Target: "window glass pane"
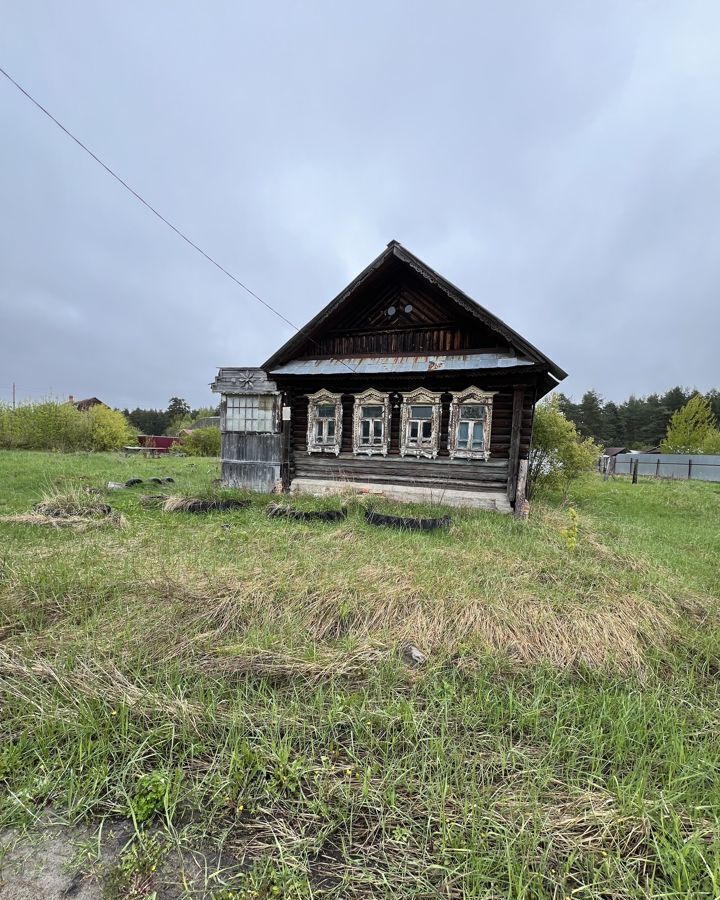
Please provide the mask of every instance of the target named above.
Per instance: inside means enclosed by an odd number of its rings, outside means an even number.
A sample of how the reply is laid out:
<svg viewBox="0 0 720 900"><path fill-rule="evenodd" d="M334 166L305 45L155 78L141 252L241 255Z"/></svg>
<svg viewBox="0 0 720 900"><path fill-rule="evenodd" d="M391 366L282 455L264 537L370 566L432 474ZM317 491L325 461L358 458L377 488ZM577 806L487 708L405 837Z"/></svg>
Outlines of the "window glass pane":
<svg viewBox="0 0 720 900"><path fill-rule="evenodd" d="M230 431L249 431L272 432L274 428L274 417L273 413L275 400L273 396L231 395L226 397L225 428Z"/></svg>
<svg viewBox="0 0 720 900"><path fill-rule="evenodd" d="M427 420L422 422L422 435L423 439L430 439L432 432L432 422Z"/></svg>
<svg viewBox="0 0 720 900"><path fill-rule="evenodd" d="M477 404L479 405L461 405L460 410L461 419L480 419L484 418L484 406Z"/></svg>
<svg viewBox="0 0 720 900"><path fill-rule="evenodd" d="M383 407L379 405L374 405L370 406L362 406L362 418L378 418L382 417Z"/></svg>
<svg viewBox="0 0 720 900"><path fill-rule="evenodd" d="M413 440L417 440L418 434L418 421L410 421L410 438Z"/></svg>
<svg viewBox="0 0 720 900"><path fill-rule="evenodd" d="M432 406L428 405L420 405L416 406L411 406L411 418L416 419L429 419L432 415Z"/></svg>
<svg viewBox="0 0 720 900"><path fill-rule="evenodd" d="M473 437L472 448L476 450L483 449L483 439L482 430L477 430Z"/></svg>
<svg viewBox="0 0 720 900"><path fill-rule="evenodd" d="M378 420L374 420L374 434L376 438L382 438L382 422Z"/></svg>
<svg viewBox="0 0 720 900"><path fill-rule="evenodd" d="M467 448L468 443L469 431L469 426L468 422L460 422L458 430L458 446L461 448Z"/></svg>
<svg viewBox="0 0 720 900"><path fill-rule="evenodd" d="M323 433L323 426L322 422L318 422L316 426L316 438L318 441L322 441Z"/></svg>
<svg viewBox="0 0 720 900"><path fill-rule="evenodd" d="M363 438L369 438L370 432L370 421L361 421L361 434Z"/></svg>
<svg viewBox="0 0 720 900"><path fill-rule="evenodd" d="M335 405L331 404L320 404L317 409L317 414L319 417L330 418L334 418L335 414Z"/></svg>
<svg viewBox="0 0 720 900"><path fill-rule="evenodd" d="M334 438L335 434L335 422L334 418L327 421L327 433L328 439Z"/></svg>

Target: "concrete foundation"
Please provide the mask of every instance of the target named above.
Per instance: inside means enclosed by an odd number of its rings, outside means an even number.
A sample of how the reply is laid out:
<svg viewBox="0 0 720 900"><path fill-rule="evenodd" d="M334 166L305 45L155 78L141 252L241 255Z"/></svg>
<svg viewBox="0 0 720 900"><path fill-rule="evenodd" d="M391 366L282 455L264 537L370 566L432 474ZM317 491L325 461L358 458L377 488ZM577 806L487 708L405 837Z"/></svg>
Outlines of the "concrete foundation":
<svg viewBox="0 0 720 900"><path fill-rule="evenodd" d="M290 487L291 493L303 493L318 496L342 493L349 493L373 495L403 502L431 503L462 507L485 509L511 514L512 510L505 492L456 490L392 484L381 484L350 481L336 481L305 478L294 478Z"/></svg>

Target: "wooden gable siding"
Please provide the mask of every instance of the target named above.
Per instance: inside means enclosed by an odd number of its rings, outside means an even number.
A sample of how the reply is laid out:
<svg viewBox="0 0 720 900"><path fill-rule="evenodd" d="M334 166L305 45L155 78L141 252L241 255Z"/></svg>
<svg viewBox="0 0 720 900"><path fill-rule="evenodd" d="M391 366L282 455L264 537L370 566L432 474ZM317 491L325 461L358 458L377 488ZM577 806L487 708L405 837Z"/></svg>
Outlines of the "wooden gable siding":
<svg viewBox="0 0 720 900"><path fill-rule="evenodd" d="M405 269L383 273L383 279L375 279L361 290L351 309L341 309L326 322L320 335L306 342L296 356L300 358L393 354L452 352L471 350L508 350L510 345L495 332L477 320L463 314L444 296L423 282L418 275ZM391 318L386 311L393 306L397 312ZM405 313L406 306L412 306L412 312Z"/></svg>

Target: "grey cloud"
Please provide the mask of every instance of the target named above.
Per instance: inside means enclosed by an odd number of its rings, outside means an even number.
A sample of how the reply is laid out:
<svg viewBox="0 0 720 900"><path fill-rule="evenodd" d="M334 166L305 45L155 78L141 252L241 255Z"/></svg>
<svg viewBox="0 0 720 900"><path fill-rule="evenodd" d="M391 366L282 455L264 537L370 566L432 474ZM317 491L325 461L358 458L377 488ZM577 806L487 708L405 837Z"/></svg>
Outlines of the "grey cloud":
<svg viewBox="0 0 720 900"><path fill-rule="evenodd" d="M712 2L536 4L418 3L122 4L24 2L3 5L0 62L131 184L255 291L301 326L394 237L514 326L572 373L564 389L577 394L592 385L614 399L683 383L705 388L720 384L716 353L720 306L717 302L720 189L720 8ZM289 336L291 330L191 250L127 194L11 87L0 79L0 399L15 380L23 393L94 394L115 405L162 405L176 393L199 405L212 401L207 385L218 365L257 364Z"/></svg>

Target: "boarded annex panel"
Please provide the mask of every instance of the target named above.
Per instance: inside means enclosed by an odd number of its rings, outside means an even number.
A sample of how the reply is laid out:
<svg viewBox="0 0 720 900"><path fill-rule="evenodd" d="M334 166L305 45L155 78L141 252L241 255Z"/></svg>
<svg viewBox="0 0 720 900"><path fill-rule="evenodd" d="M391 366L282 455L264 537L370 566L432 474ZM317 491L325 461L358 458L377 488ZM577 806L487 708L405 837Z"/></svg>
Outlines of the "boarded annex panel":
<svg viewBox="0 0 720 900"><path fill-rule="evenodd" d="M283 434L226 432L222 436L221 461L221 474L223 485L230 487L241 488L264 493L271 493L282 478L283 452Z"/></svg>

